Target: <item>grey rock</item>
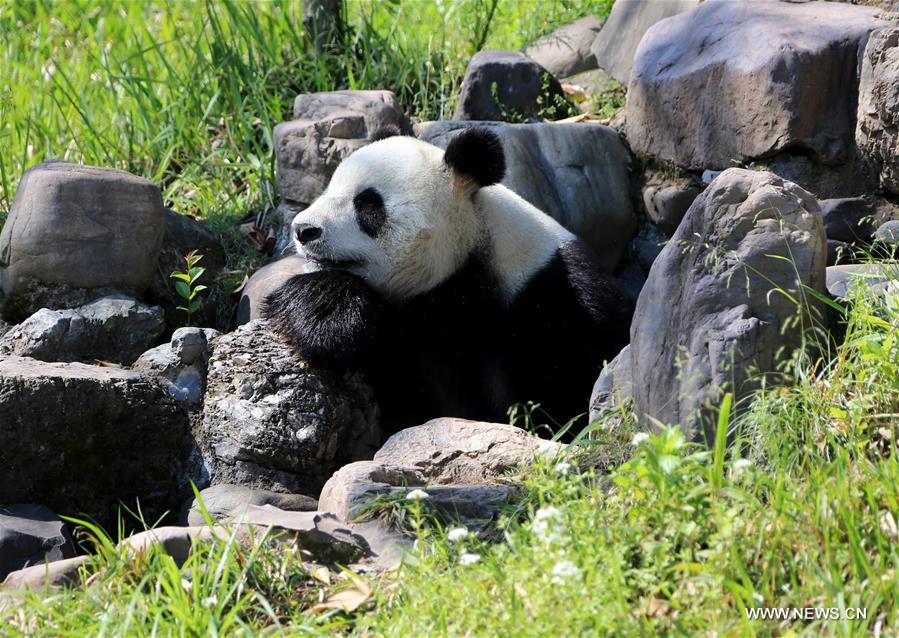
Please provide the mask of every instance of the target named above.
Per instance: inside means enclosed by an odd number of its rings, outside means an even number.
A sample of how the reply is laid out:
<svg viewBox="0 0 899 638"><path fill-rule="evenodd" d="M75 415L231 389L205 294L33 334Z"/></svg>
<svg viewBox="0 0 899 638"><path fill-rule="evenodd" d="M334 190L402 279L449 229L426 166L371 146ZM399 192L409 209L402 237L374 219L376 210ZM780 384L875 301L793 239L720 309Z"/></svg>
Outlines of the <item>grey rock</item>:
<svg viewBox="0 0 899 638"><path fill-rule="evenodd" d="M203 506L214 520L232 520L240 517L250 505L257 506L270 505L281 510L292 511L314 511L318 509L318 502L313 498L299 494L285 494L262 489L256 489L239 485L219 484L200 491ZM206 522L197 500L192 498L182 513L182 521L189 525L202 525Z"/></svg>
<svg viewBox="0 0 899 638"><path fill-rule="evenodd" d="M47 508L37 504L17 504L15 505L0 505L0 580L5 579L9 573L36 564L56 561L72 557L76 554L71 538L62 521Z"/></svg>
<svg viewBox="0 0 899 638"><path fill-rule="evenodd" d="M832 2L730 2L726 0L708 0L689 11L655 24L647 31L635 55L633 71L629 80L627 106L627 136L635 153L655 156L691 169L726 168L735 160L743 161L771 155L781 150L799 148L826 164L848 160L854 137L853 120L857 97L857 69L859 50L872 30L883 25L877 9Z"/></svg>
<svg viewBox="0 0 899 638"><path fill-rule="evenodd" d="M74 363L49 363L27 358L0 355L0 502L24 502L39 496L42 503L61 515L87 516L114 530L120 502L134 509L138 500L143 514L149 522L179 506L190 491L187 461L192 443L185 411L159 385L133 371Z"/></svg>
<svg viewBox="0 0 899 638"><path fill-rule="evenodd" d="M367 382L357 373L342 374L312 369L303 362L296 360L288 347L277 340L263 321L253 321L217 339L210 362L202 422L195 432L214 484L228 483L292 493L315 494L335 469L348 462L372 457L379 439L378 410Z"/></svg>
<svg viewBox="0 0 899 638"><path fill-rule="evenodd" d="M176 307L184 305L183 299L176 293L171 273L185 270L184 256L193 250L203 255L198 265L207 269L198 282L210 288L202 294L203 306L192 318L195 323L225 328L222 317L230 291L219 290L215 285L225 269L227 260L224 248L218 234L202 221L167 209L165 216L165 232L153 283L148 293L151 300L163 308L167 324L173 327L183 324L186 315Z"/></svg>
<svg viewBox="0 0 899 638"><path fill-rule="evenodd" d="M163 311L158 307L149 307L125 295L103 297L79 308L68 310L40 310L0 338L0 352L30 357L44 361L105 360L127 365L134 361L142 352L158 341L164 329Z"/></svg>
<svg viewBox="0 0 899 638"><path fill-rule="evenodd" d="M701 177L701 181L704 186L708 185L724 171L717 170L711 170L707 169L702 172Z"/></svg>
<svg viewBox="0 0 899 638"><path fill-rule="evenodd" d="M556 77L561 78L596 68L596 59L591 50L591 46L602 28L603 20L595 16L588 16L561 27L542 37L524 49L524 53Z"/></svg>
<svg viewBox="0 0 899 638"><path fill-rule="evenodd" d="M605 365L593 387L590 400L589 413L589 421L593 422L600 418L605 411L618 409L626 404L633 396L632 363L630 346L628 345L610 362Z"/></svg>
<svg viewBox="0 0 899 638"><path fill-rule="evenodd" d="M630 77L635 53L646 31L655 23L693 8L699 4L700 0L616 0L605 24L593 43L591 48L598 66L608 72L611 77L626 85Z"/></svg>
<svg viewBox="0 0 899 638"><path fill-rule="evenodd" d="M135 534L124 539L117 546L121 553L125 554L130 551L136 554L145 554L154 546L160 548L173 559L178 566L182 566L189 556L194 543L199 540L208 540L214 537L213 529L203 526L191 526L185 527L163 526Z"/></svg>
<svg viewBox="0 0 899 638"><path fill-rule="evenodd" d="M309 204L315 200L324 190L338 164L354 151L369 143L368 137L382 126L393 125L407 129L408 125L402 108L390 91L335 91L298 95L294 105L294 121L278 124L274 130L274 137L279 191L282 198L297 203Z"/></svg>
<svg viewBox="0 0 899 638"><path fill-rule="evenodd" d="M859 88L857 120L855 134L856 143L862 154L878 173L882 187L899 195L899 26L893 25L873 32L867 42L862 59Z"/></svg>
<svg viewBox="0 0 899 638"><path fill-rule="evenodd" d="M54 590L66 585L79 582L81 572L90 570L91 556L82 555L48 563L35 565L10 573L3 582L3 589L15 591L28 590L41 590L47 588Z"/></svg>
<svg viewBox="0 0 899 638"><path fill-rule="evenodd" d="M899 220L892 220L884 223L877 228L874 234L874 239L879 242L884 244L896 246L899 245Z"/></svg>
<svg viewBox="0 0 899 638"><path fill-rule="evenodd" d="M153 279L164 232L165 211L159 187L147 180L121 171L49 161L27 171L20 182L9 216L0 234L0 283L9 298L26 292L32 282L82 289L109 289L140 293L149 287Z"/></svg>
<svg viewBox="0 0 899 638"><path fill-rule="evenodd" d="M869 240L872 234L875 211L872 201L862 197L827 199L819 202L821 209L827 238L844 242L856 242Z"/></svg>
<svg viewBox="0 0 899 638"><path fill-rule="evenodd" d="M643 199L647 214L660 230L667 235L672 235L688 209L701 190L697 187L688 183L677 183L675 184L655 184L647 185L643 191Z"/></svg>
<svg viewBox="0 0 899 638"><path fill-rule="evenodd" d="M607 126L592 123L562 124L494 124L481 122L477 125L490 126L501 139L506 156L507 172L502 183L586 241L606 269L613 271L626 251L628 243L637 229L637 219L631 195L630 156L616 132ZM455 134L473 122L424 122L416 127L417 135L424 140L444 149Z"/></svg>
<svg viewBox="0 0 899 638"><path fill-rule="evenodd" d="M487 50L478 52L469 62L460 90L459 99L453 120L466 120L506 121L520 119L537 119L544 108L554 106L558 100L564 101L564 94L558 81L552 74L535 61L520 53L507 51Z"/></svg>
<svg viewBox="0 0 899 638"><path fill-rule="evenodd" d="M838 299L851 297L860 283L866 286L865 290L875 294L882 294L891 285L895 288L899 288L899 268L892 264L882 263L871 263L867 264L846 264L827 267L826 272L826 284L827 292L834 298Z"/></svg>
<svg viewBox="0 0 899 638"><path fill-rule="evenodd" d="M255 272L246 283L242 289L236 315L236 324L239 326L261 318L265 300L268 296L293 276L303 273L306 263L304 258L298 255L292 255L269 264Z"/></svg>
<svg viewBox="0 0 899 638"><path fill-rule="evenodd" d="M455 418L438 418L421 425L402 430L389 438L375 455L373 461L387 467L412 468L434 484L478 484L496 478L513 468L530 465L539 455L552 456L560 454L564 447L559 444L539 438L511 425L473 421Z"/></svg>
<svg viewBox="0 0 899 638"><path fill-rule="evenodd" d="M801 283L823 293L825 281L826 242L818 204L810 194L772 174L728 168L696 199L673 237L655 261L638 302L631 328L632 379L636 413L645 427L653 427L652 419L681 427L690 440L713 439L715 414L724 391L732 391L737 401L755 386L756 373L774 373L778 362L801 345L803 336L798 325L785 323L800 311L784 294L769 294L776 286L799 298L807 298L810 311L820 311L816 304L799 290ZM774 259L775 254L792 260Z"/></svg>
<svg viewBox="0 0 899 638"><path fill-rule="evenodd" d="M172 397L187 403L189 407L200 406L206 388L207 364L212 351L212 340L218 337L219 333L212 329L190 328L179 328L173 334L169 344L163 344L145 352L133 364L132 369L158 379L163 383Z"/></svg>

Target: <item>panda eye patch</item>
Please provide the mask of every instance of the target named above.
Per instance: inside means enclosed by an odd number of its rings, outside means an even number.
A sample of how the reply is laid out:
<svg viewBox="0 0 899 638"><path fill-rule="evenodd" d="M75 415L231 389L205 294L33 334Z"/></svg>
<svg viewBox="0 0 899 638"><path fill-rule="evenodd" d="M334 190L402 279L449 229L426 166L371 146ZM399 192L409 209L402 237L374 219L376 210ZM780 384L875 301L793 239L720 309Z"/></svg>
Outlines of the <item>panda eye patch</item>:
<svg viewBox="0 0 899 638"><path fill-rule="evenodd" d="M386 213L383 200L379 192L373 188L367 188L355 196L353 202L357 222L362 230L368 235L372 237L377 237L386 221Z"/></svg>

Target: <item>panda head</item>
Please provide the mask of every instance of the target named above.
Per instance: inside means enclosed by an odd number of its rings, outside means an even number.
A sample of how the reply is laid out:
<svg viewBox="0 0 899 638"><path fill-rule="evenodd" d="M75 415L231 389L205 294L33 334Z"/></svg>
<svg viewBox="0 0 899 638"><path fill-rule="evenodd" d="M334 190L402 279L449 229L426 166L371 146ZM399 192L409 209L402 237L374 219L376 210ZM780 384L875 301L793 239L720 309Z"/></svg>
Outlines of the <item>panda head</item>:
<svg viewBox="0 0 899 638"><path fill-rule="evenodd" d="M472 252L486 241L485 223L476 212L474 197L479 188L500 182L505 172L505 161L501 143L495 134L486 128L469 127L453 138L445 151L412 137L398 135L398 131L376 132L373 143L355 152L338 166L325 192L308 208L297 215L293 223L293 231L299 253L306 258L308 271L339 269L358 275L377 291L390 298L403 299L431 290L455 272Z"/></svg>

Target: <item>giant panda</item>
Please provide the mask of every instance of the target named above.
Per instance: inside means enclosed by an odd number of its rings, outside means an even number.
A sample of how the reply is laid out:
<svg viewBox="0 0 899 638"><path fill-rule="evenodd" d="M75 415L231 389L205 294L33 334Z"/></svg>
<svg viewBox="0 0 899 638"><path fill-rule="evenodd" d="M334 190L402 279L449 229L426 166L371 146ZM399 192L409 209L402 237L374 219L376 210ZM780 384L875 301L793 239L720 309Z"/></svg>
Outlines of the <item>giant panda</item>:
<svg viewBox="0 0 899 638"><path fill-rule="evenodd" d="M264 312L273 329L310 365L339 370L362 369L372 382L387 434L441 415L504 422L511 405L529 402L540 404L542 422L560 424L585 412L593 384L605 361L613 358L628 342L633 307L628 298L597 265L584 243L547 215L504 186L505 158L499 138L486 127L470 127L457 134L444 150L393 130L378 132L373 141L340 163L324 193L294 219L292 228L298 251L307 260L306 272L293 277L267 298Z"/></svg>

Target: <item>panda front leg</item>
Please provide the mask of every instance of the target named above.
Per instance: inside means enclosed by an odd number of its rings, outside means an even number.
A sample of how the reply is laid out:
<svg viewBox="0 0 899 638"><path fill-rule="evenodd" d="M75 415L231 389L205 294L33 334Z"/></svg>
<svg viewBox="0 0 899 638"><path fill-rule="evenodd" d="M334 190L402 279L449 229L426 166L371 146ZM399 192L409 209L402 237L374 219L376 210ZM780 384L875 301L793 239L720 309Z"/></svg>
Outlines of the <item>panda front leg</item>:
<svg viewBox="0 0 899 638"><path fill-rule="evenodd" d="M288 342L299 356L313 365L329 368L359 367L374 347L383 323L384 304L379 296L360 278L348 272L337 270L324 270L294 276L266 298L263 315L269 322L273 331Z"/></svg>

